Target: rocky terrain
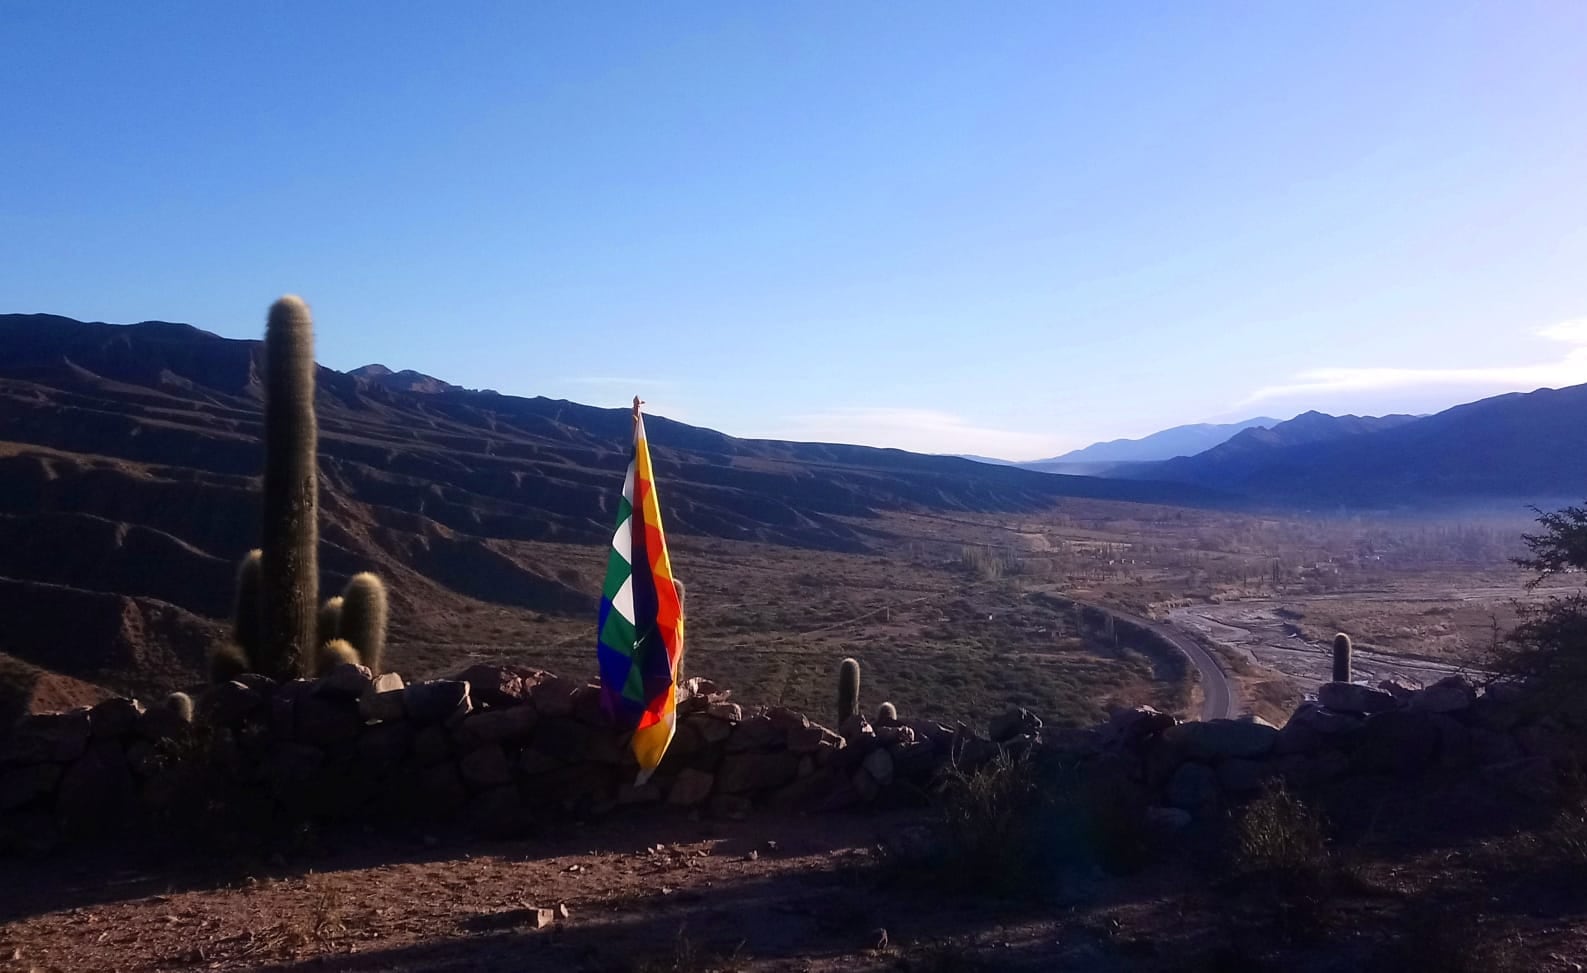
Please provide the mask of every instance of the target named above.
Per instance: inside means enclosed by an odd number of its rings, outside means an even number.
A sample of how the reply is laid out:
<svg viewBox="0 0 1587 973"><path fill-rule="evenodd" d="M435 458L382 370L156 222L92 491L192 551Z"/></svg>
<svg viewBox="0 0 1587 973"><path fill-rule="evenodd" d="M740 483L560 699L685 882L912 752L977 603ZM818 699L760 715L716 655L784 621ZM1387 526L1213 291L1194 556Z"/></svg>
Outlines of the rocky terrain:
<svg viewBox="0 0 1587 973"><path fill-rule="evenodd" d="M0 942L24 968L409 969L1043 969L1064 961L1095 969L1569 969L1582 955L1584 902L1535 865L1528 841L1578 840L1556 830L1527 836L1567 794L1575 729L1539 714L1523 691L1446 679L1420 690L1330 682L1280 729L1249 719L1183 723L1147 708L1123 709L1092 729L1055 729L1015 708L982 730L907 717L853 718L836 731L785 708L746 707L709 681L693 680L680 706L680 735L654 779L634 788L632 759L588 688L534 669L477 667L455 679L410 684L349 665L318 679L277 684L256 675L214 688L201 701L196 720L123 698L27 721L0 743L0 839L6 852L55 862L35 871L26 897L0 896ZM1280 785L1329 813L1335 842L1354 849L1348 865L1320 847L1278 877L1242 872L1257 822ZM1058 800L1027 824L982 790L1025 765ZM958 780L980 780L974 821L991 835L970 840L936 809ZM1434 906L1484 915L1453 939L1423 923ZM1020 893L998 880L1006 853L1047 863L1019 873ZM1408 965L1407 956L1443 964L1451 951L1468 953L1480 966Z"/></svg>

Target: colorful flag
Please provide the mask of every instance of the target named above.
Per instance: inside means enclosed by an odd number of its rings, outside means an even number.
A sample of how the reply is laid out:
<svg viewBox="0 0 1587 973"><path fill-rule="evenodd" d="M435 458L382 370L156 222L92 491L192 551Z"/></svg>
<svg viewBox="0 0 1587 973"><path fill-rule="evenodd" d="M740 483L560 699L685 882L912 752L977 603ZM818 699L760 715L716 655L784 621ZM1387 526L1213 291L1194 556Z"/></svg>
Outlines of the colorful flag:
<svg viewBox="0 0 1587 973"><path fill-rule="evenodd" d="M639 399L634 400L634 453L618 505L617 523L604 584L599 620L598 651L603 703L608 713L622 726L634 728L632 746L640 767L638 783L643 784L659 765L675 730L675 678L682 651L681 608L668 554Z"/></svg>

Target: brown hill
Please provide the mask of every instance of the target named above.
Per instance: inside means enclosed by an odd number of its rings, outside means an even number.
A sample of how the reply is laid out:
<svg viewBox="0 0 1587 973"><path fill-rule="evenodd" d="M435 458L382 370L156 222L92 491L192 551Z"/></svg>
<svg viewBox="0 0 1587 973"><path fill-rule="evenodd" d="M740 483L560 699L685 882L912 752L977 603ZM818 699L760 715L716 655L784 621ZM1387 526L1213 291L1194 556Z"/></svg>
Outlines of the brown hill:
<svg viewBox="0 0 1587 973"><path fill-rule="evenodd" d="M229 610L232 565L258 541L262 346L164 322L116 326L42 315L0 315L0 575L10 652L38 666L143 693L195 678L204 643ZM322 488L321 565L328 590L359 570L377 569L392 583L394 635L429 644L457 643L457 615L501 610L528 621L548 615L582 617L594 611L600 565L590 579L529 541L602 545L611 530L616 494L630 454L628 411L465 390L420 374L368 366L351 375L320 368L317 401ZM1191 502L1210 497L1199 488L1045 475L893 450L742 440L657 417L649 422L654 458L666 490L668 527L677 533L858 553L886 539L876 514L890 510L1030 510L1064 496Z"/></svg>

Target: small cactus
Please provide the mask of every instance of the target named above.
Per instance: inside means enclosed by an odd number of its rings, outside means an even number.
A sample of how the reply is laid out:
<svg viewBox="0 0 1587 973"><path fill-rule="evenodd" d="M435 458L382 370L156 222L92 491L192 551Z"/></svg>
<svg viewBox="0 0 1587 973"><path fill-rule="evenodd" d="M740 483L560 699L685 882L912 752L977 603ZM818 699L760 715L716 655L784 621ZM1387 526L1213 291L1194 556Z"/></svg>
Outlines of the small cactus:
<svg viewBox="0 0 1587 973"><path fill-rule="evenodd" d="M341 637L341 617L344 600L342 596L336 596L327 600L320 608L317 626L318 643L322 645L327 642Z"/></svg>
<svg viewBox="0 0 1587 973"><path fill-rule="evenodd" d="M1340 633L1335 636L1333 647L1333 668L1332 677L1333 681L1347 683L1352 680L1352 642L1348 634Z"/></svg>
<svg viewBox="0 0 1587 973"><path fill-rule="evenodd" d="M879 724L887 724L896 723L898 718L895 704L890 702L883 702L878 709L875 722Z"/></svg>
<svg viewBox="0 0 1587 973"><path fill-rule="evenodd" d="M249 660L258 658L262 641L262 591L261 578L262 550L254 549L249 552L240 563L237 571L233 620L233 641L241 653L245 668Z"/></svg>
<svg viewBox="0 0 1587 973"><path fill-rule="evenodd" d="M289 296L277 300L269 311L265 343L265 466L263 479L262 646L252 659L261 672L278 679L300 676L315 646L318 602L317 529L318 497L313 325L309 309L300 298Z"/></svg>
<svg viewBox="0 0 1587 973"><path fill-rule="evenodd" d="M163 700L163 708L175 716L183 722L191 724L194 719L195 704L189 693L177 691L170 694Z"/></svg>
<svg viewBox="0 0 1587 973"><path fill-rule="evenodd" d="M249 660L243 649L235 643L223 642L212 647L209 657L209 669L211 682L215 684L226 683L251 670Z"/></svg>
<svg viewBox="0 0 1587 973"><path fill-rule="evenodd" d="M356 652L359 660L375 674L379 673L387 634L388 604L386 590L378 575L364 571L350 579L341 598L339 637L349 643Z"/></svg>
<svg viewBox="0 0 1587 973"><path fill-rule="evenodd" d="M840 665L838 685L838 722L840 726L849 719L859 714L860 668L858 661L852 658L845 658Z"/></svg>
<svg viewBox="0 0 1587 973"><path fill-rule="evenodd" d="M360 656L354 646L344 639L334 639L321 645L317 651L315 671L319 675L323 675L342 663L361 664Z"/></svg>

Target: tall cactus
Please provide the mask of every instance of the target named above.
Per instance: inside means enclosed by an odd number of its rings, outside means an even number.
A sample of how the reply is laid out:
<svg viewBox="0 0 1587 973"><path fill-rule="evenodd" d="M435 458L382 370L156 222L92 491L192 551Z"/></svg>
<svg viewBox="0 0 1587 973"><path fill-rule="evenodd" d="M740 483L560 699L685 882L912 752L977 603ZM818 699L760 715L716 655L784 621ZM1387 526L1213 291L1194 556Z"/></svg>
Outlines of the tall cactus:
<svg viewBox="0 0 1587 973"><path fill-rule="evenodd" d="M342 596L336 596L327 600L320 608L317 624L317 644L322 645L330 641L341 637L341 618L344 600Z"/></svg>
<svg viewBox="0 0 1587 973"><path fill-rule="evenodd" d="M860 665L855 658L845 658L841 663L839 672L837 714L839 726L859 713Z"/></svg>
<svg viewBox="0 0 1587 973"><path fill-rule="evenodd" d="M386 590L378 575L363 571L350 579L341 597L341 612L339 635L355 650L360 661L374 673L379 673L387 634L388 602Z"/></svg>
<svg viewBox="0 0 1587 973"><path fill-rule="evenodd" d="M1352 680L1352 654L1353 648L1351 638L1346 634L1340 633L1335 636L1333 647L1333 664L1332 681L1348 683Z"/></svg>
<svg viewBox="0 0 1587 973"><path fill-rule="evenodd" d="M266 457L264 473L262 583L262 645L252 660L261 672L281 679L301 676L317 644L318 588L317 549L317 428L314 406L315 370L312 321L308 307L299 297L287 296L276 301L269 310L265 346L266 394L264 426Z"/></svg>

